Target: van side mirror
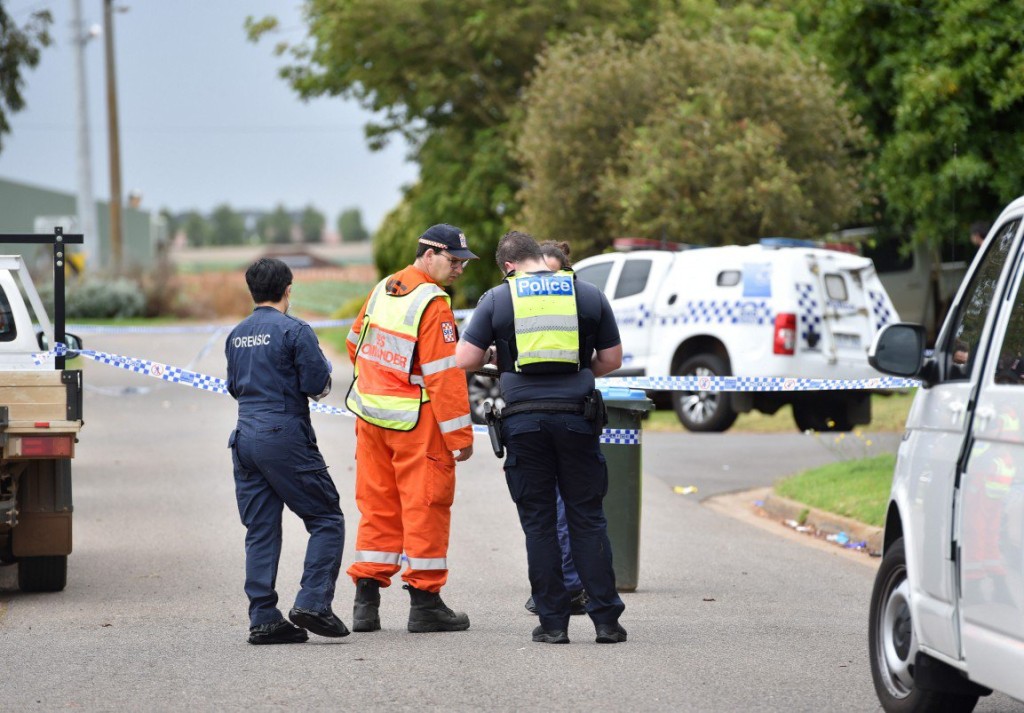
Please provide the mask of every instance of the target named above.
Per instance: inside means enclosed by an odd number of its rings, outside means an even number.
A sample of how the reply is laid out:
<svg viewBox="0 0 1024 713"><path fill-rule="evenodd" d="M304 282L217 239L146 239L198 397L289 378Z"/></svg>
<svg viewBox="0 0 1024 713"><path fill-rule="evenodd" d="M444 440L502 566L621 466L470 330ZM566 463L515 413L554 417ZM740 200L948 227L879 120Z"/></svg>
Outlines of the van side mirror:
<svg viewBox="0 0 1024 713"><path fill-rule="evenodd" d="M920 374L924 361L925 339L925 329L922 325L907 323L896 323L885 326L877 336L868 354L869 364L879 372L901 377L912 378Z"/></svg>
<svg viewBox="0 0 1024 713"><path fill-rule="evenodd" d="M70 351L78 351L83 349L83 343L80 336L66 332L64 343ZM37 342L41 351L48 351L49 347L47 337L43 331L36 332Z"/></svg>

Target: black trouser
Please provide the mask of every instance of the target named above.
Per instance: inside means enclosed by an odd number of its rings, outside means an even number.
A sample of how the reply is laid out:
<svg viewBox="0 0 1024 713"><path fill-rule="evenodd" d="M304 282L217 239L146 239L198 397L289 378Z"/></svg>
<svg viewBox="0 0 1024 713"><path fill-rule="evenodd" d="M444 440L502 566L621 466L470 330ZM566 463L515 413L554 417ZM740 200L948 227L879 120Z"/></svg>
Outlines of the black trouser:
<svg viewBox="0 0 1024 713"><path fill-rule="evenodd" d="M502 418L502 432L507 450L505 464L506 478L511 496L517 506L526 541L530 581L541 624L548 630L566 630L570 616L570 599L563 582L561 553L557 535L556 485L564 500L573 557L582 583L590 598L588 612L595 624L616 623L625 607L616 591L611 550L602 502L607 491L608 475L594 423L577 414L527 412Z"/></svg>

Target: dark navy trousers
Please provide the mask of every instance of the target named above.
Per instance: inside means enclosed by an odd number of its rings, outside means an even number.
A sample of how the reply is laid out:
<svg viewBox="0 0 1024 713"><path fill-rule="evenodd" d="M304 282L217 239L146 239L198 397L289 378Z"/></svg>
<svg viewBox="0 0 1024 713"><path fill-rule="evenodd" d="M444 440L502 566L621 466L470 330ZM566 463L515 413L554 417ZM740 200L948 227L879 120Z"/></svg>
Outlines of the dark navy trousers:
<svg viewBox="0 0 1024 713"><path fill-rule="evenodd" d="M563 579L562 556L558 535L557 493L564 502L572 556L581 581L590 598L588 613L596 625L616 623L625 607L616 590L611 551L602 501L607 491L608 475L594 423L579 415L533 412L512 415L502 420L502 433L506 446L505 472L510 493L517 506L526 541L529 577L541 624L548 630L567 630L570 614L570 598Z"/></svg>
<svg viewBox="0 0 1024 713"><path fill-rule="evenodd" d="M344 519L335 486L319 453L308 417L286 415L253 423L240 424L230 439L239 512L245 528L246 574L245 591L249 599L250 626L280 621L283 617L277 606L276 580L282 543L282 513L285 505L302 519L309 534L303 574L294 606L321 612L331 606L340 567L345 533Z"/></svg>

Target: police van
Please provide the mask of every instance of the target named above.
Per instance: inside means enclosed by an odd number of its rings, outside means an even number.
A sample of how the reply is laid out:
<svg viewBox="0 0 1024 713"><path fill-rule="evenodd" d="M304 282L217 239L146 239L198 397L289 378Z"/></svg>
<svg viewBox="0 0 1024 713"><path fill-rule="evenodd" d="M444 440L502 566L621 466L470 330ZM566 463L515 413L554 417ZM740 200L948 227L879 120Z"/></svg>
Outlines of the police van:
<svg viewBox="0 0 1024 713"><path fill-rule="evenodd" d="M918 378L922 383L910 410L898 454L885 523L882 558L871 599L869 641L872 673L877 694L886 711L971 711L980 696L996 689L1024 702L1024 379L1024 200L1023 196L1009 205L995 222L957 294L931 353L924 353L925 328L917 324L891 324L879 334L869 357L874 366L887 374Z"/></svg>
<svg viewBox="0 0 1024 713"><path fill-rule="evenodd" d="M774 238L753 245L671 250L629 249L646 246L636 239L616 240L616 247L628 249L587 258L574 265L578 278L589 281L605 292L615 313L623 344L623 367L611 376L726 376L861 379L881 376L867 362L867 350L878 330L898 317L870 259L846 252L819 248L809 241ZM739 413L755 410L771 414L790 403L799 430L847 430L870 421L870 393L864 390L767 392L671 392L671 402L681 423L691 431L727 431Z"/></svg>

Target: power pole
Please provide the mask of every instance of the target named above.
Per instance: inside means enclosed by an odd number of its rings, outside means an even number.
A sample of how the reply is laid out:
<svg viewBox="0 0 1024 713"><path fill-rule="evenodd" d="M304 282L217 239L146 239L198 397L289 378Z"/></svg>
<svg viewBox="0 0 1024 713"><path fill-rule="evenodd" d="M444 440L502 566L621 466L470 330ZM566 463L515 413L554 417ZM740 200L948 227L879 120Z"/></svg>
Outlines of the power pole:
<svg viewBox="0 0 1024 713"><path fill-rule="evenodd" d="M122 266L122 247L123 241L120 162L120 157L114 49L113 14L115 10L112 0L104 0L104 21L108 126L109 161L110 167L110 240L112 264L114 273L120 274Z"/></svg>
<svg viewBox="0 0 1024 713"><path fill-rule="evenodd" d="M95 206L92 188L92 169L90 145L87 92L84 49L85 45L96 33L84 31L81 12L81 0L72 0L72 43L74 52L76 105L78 190L77 201L77 214L80 232L84 235L82 248L86 259L86 264L91 270L98 266L98 239Z"/></svg>

